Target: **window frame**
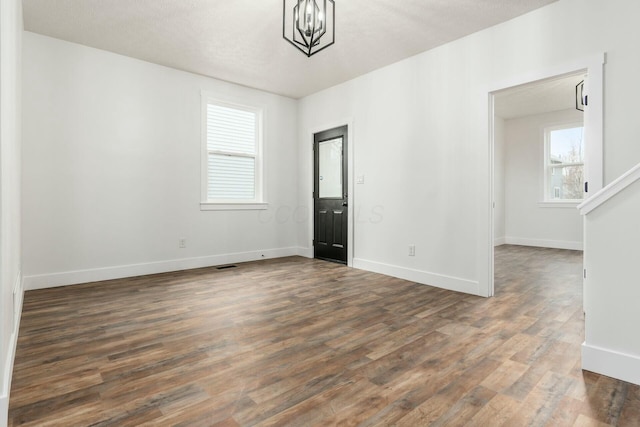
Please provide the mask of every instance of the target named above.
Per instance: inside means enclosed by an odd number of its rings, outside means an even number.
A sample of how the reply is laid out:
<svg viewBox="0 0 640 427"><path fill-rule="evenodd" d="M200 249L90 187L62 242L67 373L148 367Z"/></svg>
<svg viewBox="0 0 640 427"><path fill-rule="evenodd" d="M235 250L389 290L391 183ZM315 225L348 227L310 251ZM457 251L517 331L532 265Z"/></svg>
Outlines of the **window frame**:
<svg viewBox="0 0 640 427"><path fill-rule="evenodd" d="M582 162L566 163L559 167L551 167L550 160L550 154L551 132L559 130L575 128L583 128L583 150L584 148L584 122L570 122L557 125L544 127L543 132L543 142L542 177L543 175L542 183L540 207L574 208L579 204L583 202L585 198L577 199L556 199L550 198L550 194L549 190L550 180L554 170L572 166L582 166L584 177L585 165L584 158Z"/></svg>
<svg viewBox="0 0 640 427"><path fill-rule="evenodd" d="M268 205L265 199L264 160L264 111L263 107L232 102L218 98L207 92L202 91L201 96L201 191L200 210L260 210L267 209ZM208 105L214 105L254 113L256 118L256 137L254 154L239 152L216 150L209 150L207 142L207 131ZM254 177L254 199L208 199L208 159L211 154L215 154L236 157L253 158L255 162Z"/></svg>

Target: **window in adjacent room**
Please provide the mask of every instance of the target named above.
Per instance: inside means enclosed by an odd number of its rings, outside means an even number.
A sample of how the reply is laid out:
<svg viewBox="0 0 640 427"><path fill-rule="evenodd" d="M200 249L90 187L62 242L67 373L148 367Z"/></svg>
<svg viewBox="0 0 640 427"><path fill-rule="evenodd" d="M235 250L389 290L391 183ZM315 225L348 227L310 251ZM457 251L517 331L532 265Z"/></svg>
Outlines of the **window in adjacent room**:
<svg viewBox="0 0 640 427"><path fill-rule="evenodd" d="M203 127L202 190L202 199L201 208L206 209L259 209L266 208L263 198L262 165L262 109L218 101L203 95Z"/></svg>
<svg viewBox="0 0 640 427"><path fill-rule="evenodd" d="M582 124L572 124L545 129L545 177L544 200L551 202L576 202L583 199L584 177L584 129Z"/></svg>

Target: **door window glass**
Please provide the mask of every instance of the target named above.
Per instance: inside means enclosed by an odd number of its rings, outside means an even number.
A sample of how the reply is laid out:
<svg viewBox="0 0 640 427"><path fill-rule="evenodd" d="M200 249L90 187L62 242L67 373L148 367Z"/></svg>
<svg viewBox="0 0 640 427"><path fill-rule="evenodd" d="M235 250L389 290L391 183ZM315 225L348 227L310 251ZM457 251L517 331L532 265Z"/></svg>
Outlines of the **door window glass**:
<svg viewBox="0 0 640 427"><path fill-rule="evenodd" d="M319 143L319 196L321 198L342 198L342 191L343 187L342 176L342 138L338 138L325 141Z"/></svg>

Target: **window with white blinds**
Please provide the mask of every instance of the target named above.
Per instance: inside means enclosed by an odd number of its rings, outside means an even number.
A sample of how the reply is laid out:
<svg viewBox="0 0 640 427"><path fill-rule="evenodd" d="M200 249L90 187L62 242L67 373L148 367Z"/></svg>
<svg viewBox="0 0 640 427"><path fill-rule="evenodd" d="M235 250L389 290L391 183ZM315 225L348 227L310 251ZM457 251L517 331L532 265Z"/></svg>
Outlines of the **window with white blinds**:
<svg viewBox="0 0 640 427"><path fill-rule="evenodd" d="M246 203L262 203L260 172L262 168L261 161L261 110L249 107L219 102L206 98L203 102L204 127L203 132L203 203L241 204Z"/></svg>

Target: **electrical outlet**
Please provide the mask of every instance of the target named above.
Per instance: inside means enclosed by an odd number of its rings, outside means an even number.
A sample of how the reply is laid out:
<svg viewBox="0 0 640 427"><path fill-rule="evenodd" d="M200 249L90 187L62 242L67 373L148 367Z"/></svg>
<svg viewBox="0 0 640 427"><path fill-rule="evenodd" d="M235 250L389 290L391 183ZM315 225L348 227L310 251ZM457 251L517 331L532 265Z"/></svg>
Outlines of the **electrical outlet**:
<svg viewBox="0 0 640 427"><path fill-rule="evenodd" d="M415 256L415 245L409 245L409 251L408 255L411 256Z"/></svg>
<svg viewBox="0 0 640 427"><path fill-rule="evenodd" d="M184 238L180 238L178 243L178 247L181 248L186 248L186 239Z"/></svg>

